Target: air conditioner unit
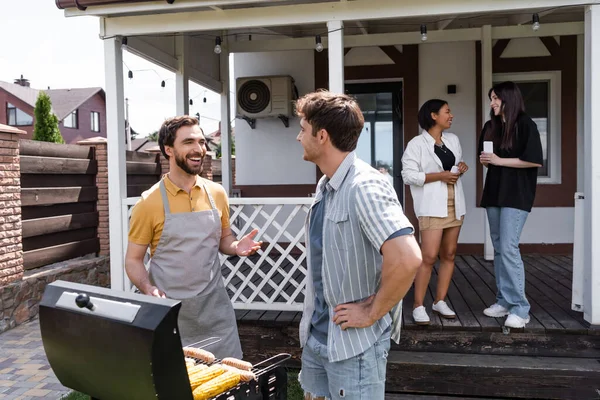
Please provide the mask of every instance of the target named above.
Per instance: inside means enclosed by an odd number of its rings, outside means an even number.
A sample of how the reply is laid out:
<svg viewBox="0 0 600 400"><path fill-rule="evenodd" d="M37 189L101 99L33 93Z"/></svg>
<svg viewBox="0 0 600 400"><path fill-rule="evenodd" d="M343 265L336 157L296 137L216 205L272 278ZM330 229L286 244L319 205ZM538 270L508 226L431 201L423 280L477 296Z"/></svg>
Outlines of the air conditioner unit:
<svg viewBox="0 0 600 400"><path fill-rule="evenodd" d="M263 76L259 77L245 77L236 79L236 94L237 106L236 115L248 121L253 128L256 119L261 118L280 117L288 127L287 122L293 111L293 103L295 90L293 78L290 76Z"/></svg>

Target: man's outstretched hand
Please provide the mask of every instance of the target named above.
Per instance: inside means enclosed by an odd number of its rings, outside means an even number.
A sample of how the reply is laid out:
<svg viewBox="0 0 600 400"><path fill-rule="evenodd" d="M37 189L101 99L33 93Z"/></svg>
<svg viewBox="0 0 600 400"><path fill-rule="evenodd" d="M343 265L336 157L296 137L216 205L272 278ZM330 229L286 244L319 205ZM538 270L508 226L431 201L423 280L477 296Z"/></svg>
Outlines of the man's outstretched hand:
<svg viewBox="0 0 600 400"><path fill-rule="evenodd" d="M258 242L254 241L254 237L258 234L258 229L255 229L238 241L236 248L236 254L239 256L247 256L255 254L261 247L263 242L261 241Z"/></svg>

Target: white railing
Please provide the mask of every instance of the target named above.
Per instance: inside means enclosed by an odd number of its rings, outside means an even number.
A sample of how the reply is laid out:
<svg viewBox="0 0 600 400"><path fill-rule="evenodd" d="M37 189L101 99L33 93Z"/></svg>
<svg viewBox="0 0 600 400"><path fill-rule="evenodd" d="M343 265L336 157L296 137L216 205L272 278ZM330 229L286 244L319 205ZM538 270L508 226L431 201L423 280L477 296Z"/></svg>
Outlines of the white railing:
<svg viewBox="0 0 600 400"><path fill-rule="evenodd" d="M231 228L236 237L240 238L254 229L260 230L255 239L264 242L263 248L253 257L230 257L220 254L224 282L235 309L244 309L290 311L302 311L306 274L306 249L304 243L304 223L312 198L230 198L230 213ZM123 199L123 222L122 227L124 235L123 252L127 247L127 236L131 211L138 198ZM123 267L124 282L127 288L133 289Z"/></svg>

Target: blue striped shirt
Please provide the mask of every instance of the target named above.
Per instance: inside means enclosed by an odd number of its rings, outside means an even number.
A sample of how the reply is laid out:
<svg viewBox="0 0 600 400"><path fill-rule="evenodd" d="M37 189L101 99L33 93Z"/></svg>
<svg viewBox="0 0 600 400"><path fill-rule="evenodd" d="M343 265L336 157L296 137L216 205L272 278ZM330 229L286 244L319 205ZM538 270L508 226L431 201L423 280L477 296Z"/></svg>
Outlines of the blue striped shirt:
<svg viewBox="0 0 600 400"><path fill-rule="evenodd" d="M325 212L323 231L322 277L324 297L329 309L329 322L327 344L329 361L334 362L343 360L359 355L371 347L388 327L392 325L392 339L399 342L402 311L401 302L382 318L367 328L350 328L344 331L332 321L334 308L340 304L359 301L367 298L378 290L381 277L382 257L380 251L382 245L391 235L400 230L412 226L404 214L393 187L381 173L357 158L354 151L344 159L331 179L324 176L319 182L313 206L322 200L325 188L329 191ZM315 289L313 283L310 243L307 242L307 252L308 272L303 315L300 325L300 342L304 347L310 333L311 321L315 308ZM309 238L310 210L305 225L306 237Z"/></svg>

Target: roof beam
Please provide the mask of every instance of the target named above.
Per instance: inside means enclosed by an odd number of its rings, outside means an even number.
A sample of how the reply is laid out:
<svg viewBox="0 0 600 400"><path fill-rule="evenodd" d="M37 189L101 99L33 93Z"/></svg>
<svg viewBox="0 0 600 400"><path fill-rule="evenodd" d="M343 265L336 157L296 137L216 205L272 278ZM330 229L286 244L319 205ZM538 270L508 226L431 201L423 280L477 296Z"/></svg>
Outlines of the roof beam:
<svg viewBox="0 0 600 400"><path fill-rule="evenodd" d="M497 27L492 28L492 39L507 39L529 37L556 36L565 35L576 35L583 34L584 30L583 22L545 24L537 32L532 30L529 26L519 26ZM252 52L298 50L314 49L314 37L309 37L290 39L278 39L255 41L230 42L229 49L230 53L241 52ZM386 46L416 44L422 43L420 33L412 32L388 33L361 35L348 35L344 37L344 47ZM434 43L462 41L475 41L481 39L481 28L467 28L463 29L454 29L443 31L429 31L427 43ZM329 39L322 37L322 45L327 48Z"/></svg>
<svg viewBox="0 0 600 400"><path fill-rule="evenodd" d="M441 20L436 23L437 29L438 30L443 30L455 20L457 16L455 15L451 15L453 16L448 16L448 17Z"/></svg>
<svg viewBox="0 0 600 400"><path fill-rule="evenodd" d="M169 54L138 37L128 37L127 43L128 43L126 47L129 52L156 64L172 72L176 72L178 68L178 59L173 55Z"/></svg>
<svg viewBox="0 0 600 400"><path fill-rule="evenodd" d="M349 2L320 3L279 5L268 7L247 8L216 11L192 11L184 13L173 13L110 17L105 17L101 36L106 37L117 35L136 35L215 30L321 23L338 20L349 21L397 18L422 17L429 16L433 8L438 15L459 15L473 13L486 13L513 10L528 10L538 8L549 8L567 5L574 6L588 4L600 4L600 0L505 0L501 1L493 0L459 0L451 2L444 0L404 0L400 8L397 0L356 0Z"/></svg>
<svg viewBox="0 0 600 400"><path fill-rule="evenodd" d="M363 35L367 35L368 33L368 31L364 23L360 21L355 21L356 26L358 27L360 31Z"/></svg>

